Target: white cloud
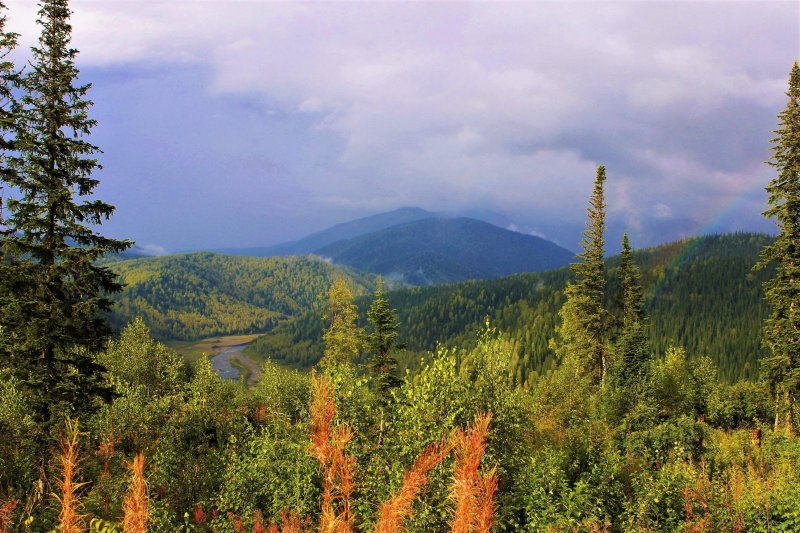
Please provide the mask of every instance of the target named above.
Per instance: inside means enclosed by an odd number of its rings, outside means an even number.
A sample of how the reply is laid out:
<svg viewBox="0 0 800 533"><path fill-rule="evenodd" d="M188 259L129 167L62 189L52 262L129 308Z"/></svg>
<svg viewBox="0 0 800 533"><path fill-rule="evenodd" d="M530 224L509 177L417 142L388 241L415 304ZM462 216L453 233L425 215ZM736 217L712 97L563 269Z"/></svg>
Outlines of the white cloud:
<svg viewBox="0 0 800 533"><path fill-rule="evenodd" d="M744 103L771 114L782 105L786 74L798 45L798 6L793 3L569 3L319 3L105 0L101 2L74 1L74 44L81 50L80 65L92 66L196 64L207 68L213 82L207 89L221 95L254 96L274 113L298 114L340 139L340 151L321 175L305 175L320 204L348 207L413 204L458 206L481 205L557 219L581 220L596 164L609 159L610 210L636 230L645 218L663 219L692 212L685 191L691 188L696 198L720 196L758 171L752 166L725 172L699 157L703 148L687 144L664 148L676 131L663 131L666 119L714 117ZM35 8L30 1L10 0L11 28L21 32L26 45L35 39Z"/></svg>

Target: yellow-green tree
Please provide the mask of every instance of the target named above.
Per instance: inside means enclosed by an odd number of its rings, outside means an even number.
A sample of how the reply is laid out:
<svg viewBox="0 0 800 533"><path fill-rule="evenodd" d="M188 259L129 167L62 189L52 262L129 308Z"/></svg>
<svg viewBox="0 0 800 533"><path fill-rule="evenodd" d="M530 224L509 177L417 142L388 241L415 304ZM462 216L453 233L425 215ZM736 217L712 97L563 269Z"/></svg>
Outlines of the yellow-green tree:
<svg viewBox="0 0 800 533"><path fill-rule="evenodd" d="M334 280L328 295L328 309L326 317L329 321L329 327L323 336L325 350L321 363L326 364L334 364L351 363L357 358L364 343L364 332L357 324L358 315L357 308L353 301L353 295L344 278L338 278Z"/></svg>

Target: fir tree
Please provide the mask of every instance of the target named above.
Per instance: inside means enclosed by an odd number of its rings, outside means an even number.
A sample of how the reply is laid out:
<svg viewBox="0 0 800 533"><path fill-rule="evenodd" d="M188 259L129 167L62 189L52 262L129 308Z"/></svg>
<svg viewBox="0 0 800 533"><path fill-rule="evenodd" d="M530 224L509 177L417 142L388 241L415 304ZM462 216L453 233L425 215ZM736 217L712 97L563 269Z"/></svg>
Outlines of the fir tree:
<svg viewBox="0 0 800 533"><path fill-rule="evenodd" d="M780 123L772 143L773 158L768 162L777 172L777 176L771 180L766 188L769 208L764 212L764 216L774 219L779 231L775 241L764 248L757 269L774 262L776 268L774 277L765 283L765 297L772 310L764 325L764 343L771 353L762 360L762 374L768 381L775 396L776 406L775 430L779 428L782 417L785 431L791 434L794 429L795 404L800 393L800 67L796 61L790 73L787 107L779 114Z"/></svg>
<svg viewBox="0 0 800 533"><path fill-rule="evenodd" d="M644 299L641 284L641 276L640 271L634 260L627 232L623 237L620 267L618 272L619 282L619 291L618 298L620 313L620 330L617 342L620 372L624 384L629 384L638 380L642 375L648 356L647 338L644 320Z"/></svg>
<svg viewBox="0 0 800 533"><path fill-rule="evenodd" d="M0 233L4 228L4 186L11 172L7 159L7 154L15 148L16 115L18 111L18 106L15 95L15 91L19 84L19 76L14 64L7 56L16 48L18 35L7 31L6 26L7 21L5 4L0 0ZM0 269L3 265L3 239L0 239Z"/></svg>
<svg viewBox="0 0 800 533"><path fill-rule="evenodd" d="M107 398L111 394L93 354L103 348L110 333L104 314L111 310L112 303L107 294L121 289L112 270L95 265L95 261L108 253L121 251L130 246L130 242L106 238L91 229L110 217L115 207L96 199L79 200L75 197L90 197L99 182L91 174L101 167L94 156L100 150L85 140L96 123L88 114L92 102L86 98L90 85L79 85L75 59L78 51L70 47L71 31L68 0L46 0L40 4L38 23L43 27L37 46L32 48L30 67L20 80L23 93L16 123L15 151L8 159L10 170L3 178L15 193L7 202L8 213L2 235L9 292L0 304L0 319L4 332L0 344L1 357L40 398L39 416L44 420L92 409L98 399Z"/></svg>
<svg viewBox="0 0 800 533"><path fill-rule="evenodd" d="M358 356L363 345L364 337L363 331L357 325L358 312L356 306L353 302L353 296L345 279L340 277L334 280L329 293L327 318L330 322L330 326L323 336L325 350L321 362L327 365L352 363Z"/></svg>
<svg viewBox="0 0 800 533"><path fill-rule="evenodd" d="M379 278L377 284L373 301L367 313L367 317L373 329L367 338L368 345L373 354L369 367L378 379L379 390L384 398L390 389L399 385L402 381L395 375L397 361L393 354L396 349L401 348L397 343L398 333L398 325L396 317L385 296L383 279Z"/></svg>
<svg viewBox="0 0 800 533"><path fill-rule="evenodd" d="M560 312L561 322L558 328L560 343L555 348L560 356L576 358L580 366L594 373L601 386L604 384L607 368L606 324L607 313L603 306L605 285L604 246L605 212L604 185L606 179L605 168L598 165L594 186L589 205L587 226L581 244L583 252L578 255L580 261L571 265L571 269L577 280L568 284L565 290L566 300Z"/></svg>

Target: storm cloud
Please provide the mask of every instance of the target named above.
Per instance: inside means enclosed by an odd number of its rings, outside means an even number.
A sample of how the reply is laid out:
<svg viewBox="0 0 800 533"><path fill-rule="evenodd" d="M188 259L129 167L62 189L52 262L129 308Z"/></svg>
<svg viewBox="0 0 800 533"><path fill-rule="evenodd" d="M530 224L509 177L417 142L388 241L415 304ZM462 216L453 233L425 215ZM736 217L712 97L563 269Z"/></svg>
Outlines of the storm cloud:
<svg viewBox="0 0 800 533"><path fill-rule="evenodd" d="M102 195L119 207L110 229L113 233L170 249L267 244L295 237L345 219L408 205L455 213L492 211L522 231L540 233L575 250L596 165L607 165L609 218L614 238L626 228L636 245L654 244L700 232L770 229L762 217L771 132L785 100L786 77L800 50L800 6L795 2L281 3L262 2L105 1L74 3L74 38L84 79L93 82L94 114L101 121L94 140L105 150ZM10 24L28 47L36 38L32 2L10 1Z"/></svg>

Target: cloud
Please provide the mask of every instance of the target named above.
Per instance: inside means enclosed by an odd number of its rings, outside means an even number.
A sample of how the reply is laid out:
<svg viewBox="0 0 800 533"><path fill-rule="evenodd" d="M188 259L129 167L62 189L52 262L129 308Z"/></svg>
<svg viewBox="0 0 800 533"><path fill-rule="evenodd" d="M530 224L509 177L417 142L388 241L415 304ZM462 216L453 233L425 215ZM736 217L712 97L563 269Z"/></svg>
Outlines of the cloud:
<svg viewBox="0 0 800 533"><path fill-rule="evenodd" d="M452 210L483 207L509 213L524 227L542 227L571 245L579 240L551 228L581 224L596 164L606 163L609 175L609 210L612 222L632 230L640 241L671 238L668 223L701 227L753 183L766 178L763 162L777 112L784 104L787 72L800 44L796 2L721 3L600 2L584 3L304 3L152 1L74 2L75 45L81 50L80 64L88 68L140 70L157 66L190 66L206 73L201 87L211 97L252 104L265 124L292 123L293 154L321 141L326 147L313 167L299 159L279 162L316 208L333 213L371 211L406 205ZM10 1L11 21L29 45L35 32L31 2ZM743 202L739 218L728 227L757 221L759 208Z"/></svg>
<svg viewBox="0 0 800 533"><path fill-rule="evenodd" d="M162 246L155 244L138 244L134 247L134 251L148 256L160 256L169 255L167 249Z"/></svg>

